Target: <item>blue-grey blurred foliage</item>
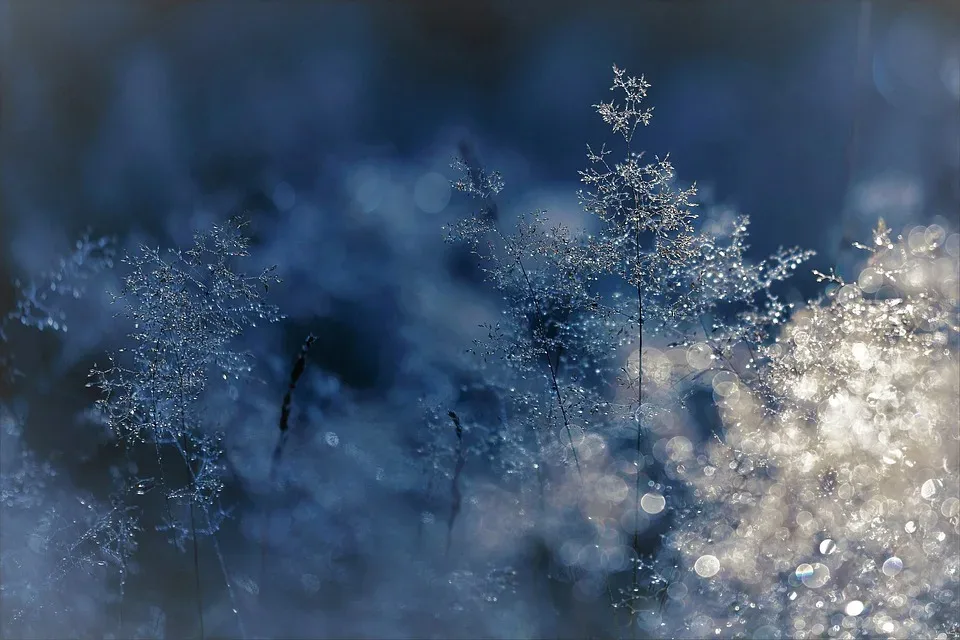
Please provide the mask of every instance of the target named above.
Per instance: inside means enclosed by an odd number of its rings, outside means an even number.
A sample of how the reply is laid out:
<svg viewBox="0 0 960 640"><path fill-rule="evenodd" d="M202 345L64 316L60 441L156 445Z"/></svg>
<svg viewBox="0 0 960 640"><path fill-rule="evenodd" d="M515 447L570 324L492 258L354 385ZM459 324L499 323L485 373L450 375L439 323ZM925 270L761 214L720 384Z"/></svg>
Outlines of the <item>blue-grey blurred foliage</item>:
<svg viewBox="0 0 960 640"><path fill-rule="evenodd" d="M454 538L451 558L426 568L413 562L426 544L442 556L446 512L422 490L430 472L413 454L429 408L464 400L480 382L465 348L500 310L460 252L445 244L443 227L468 211L446 182L458 143L467 139L507 181L501 207L512 212L542 207L555 219L575 218L585 142L610 138L590 105L608 98L612 62L648 78L656 117L637 139L652 155L670 153L681 181L697 181L705 200L752 216L751 250L761 256L787 244L818 250L815 267L853 268L846 248L884 216L893 228L956 216L960 205L960 15L951 2L363 2L18 2L0 2L0 313L15 307L14 279L26 280L55 264L84 230L118 238L121 253L139 246L187 246L193 233L238 212L250 217L256 267L276 265L283 282L269 293L287 319L247 331L244 344L258 360L253 378L223 410L230 475L225 492L236 516L221 540L250 630L280 637L364 636L369 637L582 635L598 626L590 606L561 611L540 585L485 574L487 563L537 555L517 536L500 545ZM106 270L87 283L85 297L67 302L68 333L18 331L7 338L22 379L4 385L5 424L20 423L6 443L52 461L56 474L44 499L73 506L79 495L106 499L115 458L101 429L85 417L97 394L84 386L90 366L121 345L128 330L109 303L121 275ZM194 633L186 570L163 551L144 563L131 586L130 627L164 617L169 638ZM298 347L311 330L318 336L295 405L281 497L267 481L281 398ZM37 632L50 637L115 631L102 606L114 588L106 571L101 592L86 591L87 608L37 622ZM211 597L208 632L232 637L238 632L211 559L204 564ZM259 547L266 500L273 512L266 535L275 577L259 584ZM820 291L812 276L797 274L786 297L800 301ZM490 583L525 594L490 602ZM29 569L39 578L58 570L52 557ZM6 518L7 532L34 525Z"/></svg>

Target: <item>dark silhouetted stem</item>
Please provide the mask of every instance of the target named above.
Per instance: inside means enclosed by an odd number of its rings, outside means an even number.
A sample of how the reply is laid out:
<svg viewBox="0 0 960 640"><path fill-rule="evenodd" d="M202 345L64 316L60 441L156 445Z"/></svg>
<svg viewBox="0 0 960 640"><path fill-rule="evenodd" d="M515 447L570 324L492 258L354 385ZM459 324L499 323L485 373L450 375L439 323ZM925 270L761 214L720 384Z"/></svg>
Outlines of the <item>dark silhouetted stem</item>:
<svg viewBox="0 0 960 640"><path fill-rule="evenodd" d="M460 479L462 471L465 465L465 454L463 446L463 432L462 425L458 416L455 412L449 410L448 414L454 424L457 441L457 445L456 452L457 458L451 485L451 510L448 522L446 553L449 554L452 538L452 531L457 517L461 509L462 495L460 488Z"/></svg>
<svg viewBox="0 0 960 640"><path fill-rule="evenodd" d="M308 353L317 336L311 333L307 336L301 348L290 374L289 384L282 403L279 424L280 435L272 456L269 478L269 484L271 488L276 485L283 451L288 435L290 414L292 403L292 395L300 378L304 372ZM268 509L261 531L261 583L263 583L266 572L267 548L267 537L269 526L273 513L272 509Z"/></svg>

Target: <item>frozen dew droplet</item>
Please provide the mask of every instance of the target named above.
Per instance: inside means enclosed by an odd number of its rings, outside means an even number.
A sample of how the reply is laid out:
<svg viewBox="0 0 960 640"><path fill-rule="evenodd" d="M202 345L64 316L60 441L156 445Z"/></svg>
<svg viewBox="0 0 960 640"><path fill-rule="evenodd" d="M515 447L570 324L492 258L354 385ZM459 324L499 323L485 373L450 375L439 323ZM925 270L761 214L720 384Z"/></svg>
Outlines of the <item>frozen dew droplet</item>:
<svg viewBox="0 0 960 640"><path fill-rule="evenodd" d="M920 491L922 499L930 500L934 498L937 492L937 482L933 479L927 479L923 484Z"/></svg>
<svg viewBox="0 0 960 640"><path fill-rule="evenodd" d="M844 610L846 615L851 616L857 616L864 611L864 605L861 601L857 600L852 600L848 602Z"/></svg>
<svg viewBox="0 0 960 640"><path fill-rule="evenodd" d="M882 572L886 575L892 577L897 575L903 569L903 562L898 556L893 556L884 561L882 568Z"/></svg>
<svg viewBox="0 0 960 640"><path fill-rule="evenodd" d="M917 526L915 522L911 520L906 523L904 528L907 533L915 533L917 529Z"/></svg>
<svg viewBox="0 0 960 640"><path fill-rule="evenodd" d="M337 434L333 432L325 432L324 439L327 445L333 447L337 447L339 444L339 438Z"/></svg>
<svg viewBox="0 0 960 640"><path fill-rule="evenodd" d="M707 554L699 557L694 564L694 571L701 577L708 578L717 574L720 569L720 563L717 557Z"/></svg>
<svg viewBox="0 0 960 640"><path fill-rule="evenodd" d="M661 494L654 492L648 492L642 496L640 503L642 509L649 514L657 514L664 510L665 504L665 499Z"/></svg>
<svg viewBox="0 0 960 640"><path fill-rule="evenodd" d="M136 485L136 493L139 495L144 495L150 491L154 487L155 483L154 478L149 478L138 481Z"/></svg>
<svg viewBox="0 0 960 640"><path fill-rule="evenodd" d="M823 540L820 544L819 549L821 554L826 555L832 554L836 551L837 547L836 543L832 539L827 539Z"/></svg>

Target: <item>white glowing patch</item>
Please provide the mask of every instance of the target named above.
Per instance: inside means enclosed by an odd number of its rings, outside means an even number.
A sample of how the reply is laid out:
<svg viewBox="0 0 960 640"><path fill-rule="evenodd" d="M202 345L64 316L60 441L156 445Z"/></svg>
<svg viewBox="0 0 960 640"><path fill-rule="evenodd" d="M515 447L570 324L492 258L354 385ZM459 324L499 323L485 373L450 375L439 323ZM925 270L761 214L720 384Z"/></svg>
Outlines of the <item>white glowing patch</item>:
<svg viewBox="0 0 960 640"><path fill-rule="evenodd" d="M663 511L665 507L665 499L660 493L650 492L643 495L640 502L641 507L647 514L657 514Z"/></svg>
<svg viewBox="0 0 960 640"><path fill-rule="evenodd" d="M851 616L857 616L861 614L865 608L863 603L858 600L853 600L848 602L844 610L846 615Z"/></svg>
<svg viewBox="0 0 960 640"><path fill-rule="evenodd" d="M867 370L873 366L874 362L874 358L868 346L861 342L856 342L851 347L851 353L860 369Z"/></svg>
<svg viewBox="0 0 960 640"><path fill-rule="evenodd" d="M794 391L798 399L805 400L809 400L814 397L819 389L819 384L815 376L811 374L804 374L796 384Z"/></svg>
<svg viewBox="0 0 960 640"><path fill-rule="evenodd" d="M701 555L696 561L694 565L695 572L701 577L707 578L715 576L720 570L721 566L718 558L712 555Z"/></svg>

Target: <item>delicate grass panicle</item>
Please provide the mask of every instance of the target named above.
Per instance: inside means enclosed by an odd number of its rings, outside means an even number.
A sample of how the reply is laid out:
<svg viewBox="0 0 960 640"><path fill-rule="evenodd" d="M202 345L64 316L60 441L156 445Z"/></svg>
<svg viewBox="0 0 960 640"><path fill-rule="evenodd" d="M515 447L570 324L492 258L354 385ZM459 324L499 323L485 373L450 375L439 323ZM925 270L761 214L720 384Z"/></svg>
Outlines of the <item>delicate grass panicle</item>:
<svg viewBox="0 0 960 640"><path fill-rule="evenodd" d="M520 217L512 233L505 229L504 209L491 203L503 186L500 177L479 168L472 153L452 165L462 175L453 186L484 201L484 209L453 227L450 240L468 245L506 303L503 321L486 327L489 338L476 349L488 359L503 362L514 377L505 403L514 410L503 438L519 448L535 447L529 456L537 469L542 503L558 510L531 524L559 554L559 561L569 567L578 586L597 597L603 592L635 631L644 599L663 591L646 570L654 565L643 561L645 530L670 515L674 507L673 486L682 479L661 469L662 454L657 449L680 424L676 417L683 395L709 374L743 364L748 371L759 367L759 349L773 327L787 320L788 308L772 292L776 283L789 277L813 252L787 248L757 264L746 258L747 217L742 216L726 229L697 222L695 186L682 186L668 158L648 160L634 147L638 130L651 122L652 110L643 106L650 84L614 66L614 99L596 105L597 112L625 142L621 159L614 161L612 149L588 147L589 167L580 174L586 188L578 194L585 216L576 229L550 223L544 210ZM690 349L697 366L690 369L674 365L676 355ZM690 449L675 438L678 457ZM590 516L576 523L578 513Z"/></svg>

